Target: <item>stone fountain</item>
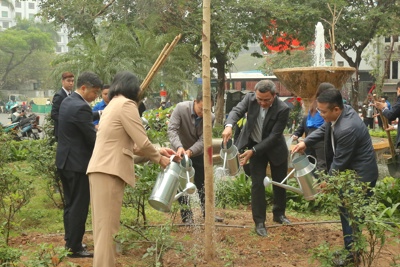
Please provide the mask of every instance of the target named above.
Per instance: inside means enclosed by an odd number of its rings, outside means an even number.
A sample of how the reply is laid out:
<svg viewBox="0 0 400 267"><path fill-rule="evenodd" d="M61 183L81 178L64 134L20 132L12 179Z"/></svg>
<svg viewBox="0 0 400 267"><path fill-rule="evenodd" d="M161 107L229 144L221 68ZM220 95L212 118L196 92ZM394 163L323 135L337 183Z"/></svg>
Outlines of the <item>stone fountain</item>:
<svg viewBox="0 0 400 267"><path fill-rule="evenodd" d="M295 95L303 99L305 113L307 113L311 102L315 96L316 91L321 82L327 82L332 83L336 88L341 89L342 87L355 71L355 68L349 67L331 67L325 65L325 53L324 30L322 25L319 21L316 27L314 57L314 67L308 67L286 68L273 70L274 74L287 89Z"/></svg>
<svg viewBox="0 0 400 267"><path fill-rule="evenodd" d="M323 82L328 82L333 84L336 88L341 89L342 87L355 71L355 69L351 67L337 67L319 66L317 67L303 67L291 68L277 69L273 70L274 74L287 89L295 95L301 97L304 104L305 112L307 113L311 102L315 96L318 86Z"/></svg>
<svg viewBox="0 0 400 267"><path fill-rule="evenodd" d="M335 67L325 66L325 49L324 34L322 25L319 21L316 27L316 32L314 56L315 66L309 67L286 68L273 70L274 74L287 89L295 95L303 99L305 115L308 113L309 107L315 96L318 86L323 82L328 82L334 85L336 88L341 89L342 87L355 71L355 68L349 67ZM387 150L389 146L387 139L381 138L372 138L374 149L377 154L377 158L381 158L382 156Z"/></svg>

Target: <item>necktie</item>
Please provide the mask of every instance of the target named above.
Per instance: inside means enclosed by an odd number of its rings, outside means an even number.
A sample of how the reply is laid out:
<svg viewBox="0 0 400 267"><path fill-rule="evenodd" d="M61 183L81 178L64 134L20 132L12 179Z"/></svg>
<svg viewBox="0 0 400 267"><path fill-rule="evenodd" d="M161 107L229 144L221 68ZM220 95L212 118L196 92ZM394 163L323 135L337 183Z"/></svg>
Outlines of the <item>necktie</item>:
<svg viewBox="0 0 400 267"><path fill-rule="evenodd" d="M335 148L334 135L333 130L334 132L333 125L331 128L331 142L334 155L335 153Z"/></svg>
<svg viewBox="0 0 400 267"><path fill-rule="evenodd" d="M198 115L195 119L195 126L196 128L201 121L202 119L202 117L198 117Z"/></svg>
<svg viewBox="0 0 400 267"><path fill-rule="evenodd" d="M256 142L261 142L262 138L262 132L265 115L266 111L264 110L266 109L260 108L260 112L258 117L257 118L257 123L256 123L253 131L254 137L253 141L254 140Z"/></svg>

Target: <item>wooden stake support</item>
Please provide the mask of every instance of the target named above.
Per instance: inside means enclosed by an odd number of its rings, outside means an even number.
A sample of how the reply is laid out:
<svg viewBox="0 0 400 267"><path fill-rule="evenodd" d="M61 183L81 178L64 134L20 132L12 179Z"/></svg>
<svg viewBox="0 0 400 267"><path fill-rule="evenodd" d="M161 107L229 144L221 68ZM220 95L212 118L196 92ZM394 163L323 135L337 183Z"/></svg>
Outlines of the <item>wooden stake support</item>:
<svg viewBox="0 0 400 267"><path fill-rule="evenodd" d="M141 92L140 90L139 98L141 99L143 95L145 90L148 86L152 80L154 76L158 71L165 61L168 56L179 41L181 37L181 33L177 36L176 36L171 44L167 43L159 55L157 59L153 65L145 78L140 86Z"/></svg>

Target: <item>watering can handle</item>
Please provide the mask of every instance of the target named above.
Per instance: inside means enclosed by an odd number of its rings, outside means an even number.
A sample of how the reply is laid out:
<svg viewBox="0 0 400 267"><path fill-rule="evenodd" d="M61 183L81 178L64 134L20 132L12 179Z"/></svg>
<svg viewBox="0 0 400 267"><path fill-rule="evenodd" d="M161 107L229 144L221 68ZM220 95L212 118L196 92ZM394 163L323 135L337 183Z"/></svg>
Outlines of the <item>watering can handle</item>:
<svg viewBox="0 0 400 267"><path fill-rule="evenodd" d="M316 165L317 162L317 159L313 156L311 155L307 155L308 158L310 158L310 157L314 159Z"/></svg>
<svg viewBox="0 0 400 267"><path fill-rule="evenodd" d="M171 164L174 160L176 156L177 155L171 155L170 158L170 162Z"/></svg>
<svg viewBox="0 0 400 267"><path fill-rule="evenodd" d="M291 162L293 162L293 158L294 154L300 154L297 152L293 152L295 153L290 153L290 158Z"/></svg>

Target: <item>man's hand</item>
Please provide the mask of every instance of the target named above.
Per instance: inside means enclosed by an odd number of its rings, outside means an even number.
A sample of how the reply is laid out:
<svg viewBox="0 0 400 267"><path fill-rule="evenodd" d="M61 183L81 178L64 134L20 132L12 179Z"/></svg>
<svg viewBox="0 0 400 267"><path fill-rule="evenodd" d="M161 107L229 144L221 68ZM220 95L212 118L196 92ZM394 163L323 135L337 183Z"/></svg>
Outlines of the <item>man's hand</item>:
<svg viewBox="0 0 400 267"><path fill-rule="evenodd" d="M193 153L193 151L189 149L185 151L185 153L190 159L192 157Z"/></svg>
<svg viewBox="0 0 400 267"><path fill-rule="evenodd" d="M254 150L248 150L243 153L239 155L240 163L241 166L245 165L246 163L247 165L248 160L252 157L254 152L252 151Z"/></svg>
<svg viewBox="0 0 400 267"><path fill-rule="evenodd" d="M226 142L227 143L230 138L231 140L232 134L232 127L228 126L227 125L222 133L223 142L226 146Z"/></svg>
<svg viewBox="0 0 400 267"><path fill-rule="evenodd" d="M300 153L304 152L306 148L306 143L305 145L304 141L300 141L299 143L294 146L291 152L292 153L300 152Z"/></svg>
<svg viewBox="0 0 400 267"><path fill-rule="evenodd" d="M380 110L383 110L386 106L387 108L387 104L385 101L384 103L382 102L375 101L374 106Z"/></svg>
<svg viewBox="0 0 400 267"><path fill-rule="evenodd" d="M388 125L387 129L386 127L385 130L386 131L390 131L395 130L395 127L392 125Z"/></svg>
<svg viewBox="0 0 400 267"><path fill-rule="evenodd" d="M182 147L180 147L178 148L176 153L179 158L182 159L183 159L183 157L186 153L185 149Z"/></svg>

